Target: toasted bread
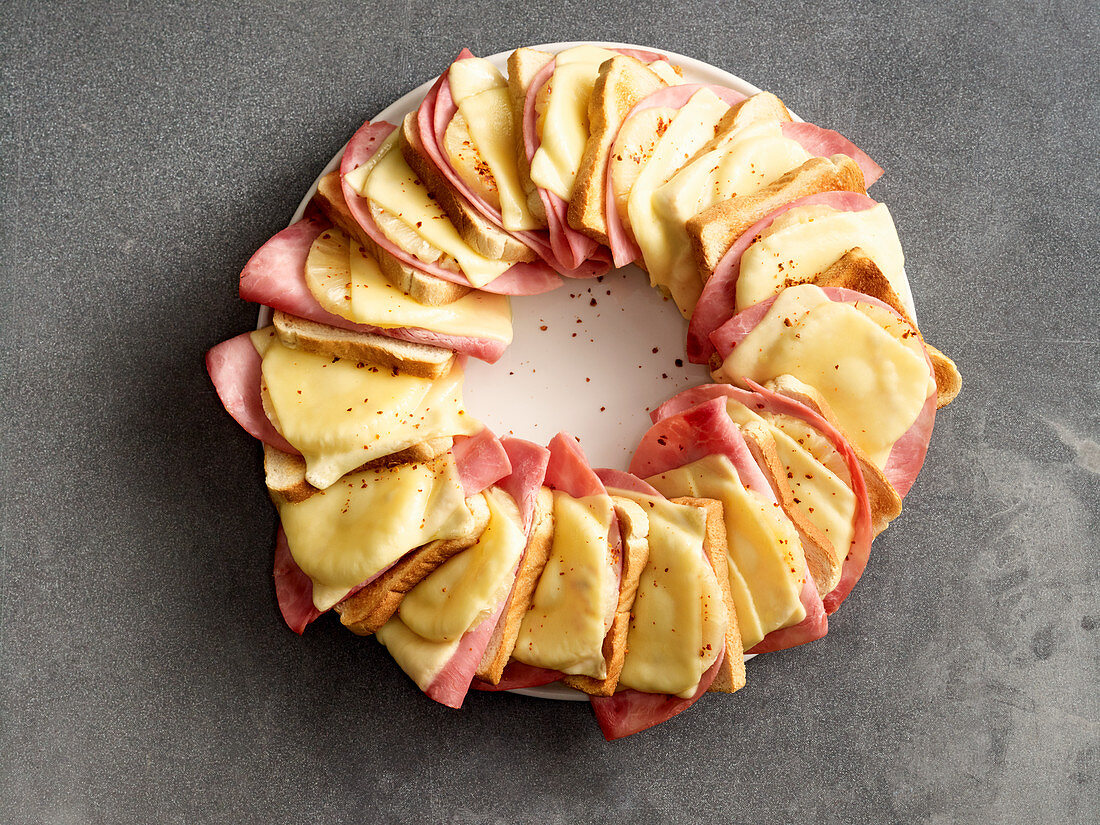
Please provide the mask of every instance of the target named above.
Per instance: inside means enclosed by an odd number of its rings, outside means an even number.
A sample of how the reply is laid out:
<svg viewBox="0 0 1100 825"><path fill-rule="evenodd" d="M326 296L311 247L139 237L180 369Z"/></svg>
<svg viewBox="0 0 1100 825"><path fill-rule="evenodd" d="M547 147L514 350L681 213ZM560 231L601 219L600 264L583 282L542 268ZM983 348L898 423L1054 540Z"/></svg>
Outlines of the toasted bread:
<svg viewBox="0 0 1100 825"><path fill-rule="evenodd" d="M609 153L619 128L629 111L644 98L668 84L636 58L620 55L603 62L588 105L589 135L580 164L568 210L569 225L604 245L608 243L606 215L606 176Z"/></svg>
<svg viewBox="0 0 1100 825"><path fill-rule="evenodd" d="M783 511L799 533L807 566L819 593L823 595L832 591L840 581L843 562L849 548L836 548L828 537L805 514L796 503L794 493L787 481L787 469L778 455L773 437L767 425L756 420L740 427L746 442L754 458L766 475Z"/></svg>
<svg viewBox="0 0 1100 825"><path fill-rule="evenodd" d="M483 656L476 675L482 681L495 685L499 683L516 643L523 618L528 608L536 586L549 557L552 544L554 528L553 495L551 489L543 487L539 492L527 545L517 571L516 579L498 623Z"/></svg>
<svg viewBox="0 0 1100 825"><path fill-rule="evenodd" d="M857 447L850 444L860 467L868 494L873 532L877 536L900 514L902 507L901 499L880 468ZM831 409L817 390L788 375L782 375L766 383L767 388L781 395L803 404L820 415L838 430L842 431Z"/></svg>
<svg viewBox="0 0 1100 825"><path fill-rule="evenodd" d="M401 127L400 146L403 157L446 214L466 244L485 257L514 263L534 261L537 256L532 249L487 219L459 193L454 188L427 154L420 137L415 110L406 116Z"/></svg>
<svg viewBox="0 0 1100 825"><path fill-rule="evenodd" d="M320 179L316 193L311 201L329 221L345 232L376 259L383 274L392 284L420 303L433 306L448 304L471 292L471 287L450 282L426 273L406 264L384 250L370 238L352 215L344 196L338 170L327 174Z"/></svg>
<svg viewBox="0 0 1100 825"><path fill-rule="evenodd" d="M423 378L435 379L447 374L454 363L455 354L447 349L419 343L403 341L376 334L349 331L301 318L276 310L273 314L273 323L281 343L290 348L353 360Z"/></svg>
<svg viewBox="0 0 1100 825"><path fill-rule="evenodd" d="M606 665L606 678L600 679L579 675L566 675L560 680L563 684L591 695L610 696L614 694L626 655L626 643L630 625L631 610L637 593L640 578L649 556L648 534L649 530L649 519L643 509L632 500L617 496L612 496L618 521L621 540L622 566L619 595L612 624L603 641L603 654Z"/></svg>
<svg viewBox="0 0 1100 825"><path fill-rule="evenodd" d="M706 531L704 541L704 550L717 577L729 615L729 622L726 634L726 647L724 659L707 692L732 693L744 686L746 682L742 641L733 600L729 576L728 550L723 508L721 502L711 499L688 497L671 498L672 503L698 507L706 512Z"/></svg>
<svg viewBox="0 0 1100 825"><path fill-rule="evenodd" d="M407 554L391 567L356 593L335 606L343 625L359 635L373 634L392 617L409 591L452 556L476 543L488 525L490 513L483 496L479 494L467 499L467 505L474 517L474 528L463 538L435 541L418 548Z"/></svg>
<svg viewBox="0 0 1100 825"><path fill-rule="evenodd" d="M784 204L812 194L837 190L865 193L866 189L862 172L854 160L844 155L835 155L831 158L810 158L801 165L755 193L729 199L705 209L687 221L687 229L701 277L705 283L734 242L754 224Z"/></svg>
<svg viewBox="0 0 1100 825"><path fill-rule="evenodd" d="M835 287L850 289L871 296L890 306L920 335L916 323L904 306L896 291L874 261L859 246L849 250L825 271L814 278L813 283L822 288ZM932 364L937 387L937 408L942 408L954 400L961 388L961 375L953 361L936 348L929 344L920 336Z"/></svg>
<svg viewBox="0 0 1100 825"><path fill-rule="evenodd" d="M547 219L545 208L530 175L531 170L524 143L524 111L527 92L539 71L550 61L554 59L554 55L534 49L524 47L514 51L508 60L508 87L511 100L517 144L518 171L521 184L527 195L528 207L532 215L545 227Z"/></svg>
<svg viewBox="0 0 1100 825"><path fill-rule="evenodd" d="M264 457L265 481L270 494L292 503L303 501L320 491L306 480L306 462L301 456L284 452L265 443L263 447ZM427 439L395 453L365 463L356 470L373 467L382 467L433 460L450 450L454 440L449 437Z"/></svg>

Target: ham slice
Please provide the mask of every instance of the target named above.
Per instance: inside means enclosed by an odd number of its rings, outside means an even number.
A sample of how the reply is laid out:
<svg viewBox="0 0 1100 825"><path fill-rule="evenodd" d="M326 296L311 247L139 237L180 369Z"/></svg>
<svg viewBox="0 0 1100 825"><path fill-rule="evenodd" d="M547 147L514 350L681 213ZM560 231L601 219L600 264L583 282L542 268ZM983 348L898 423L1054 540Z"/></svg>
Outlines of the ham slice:
<svg viewBox="0 0 1100 825"><path fill-rule="evenodd" d="M609 697L590 696L591 706L606 740L613 741L645 730L670 719L693 705L710 687L725 657L724 649L714 664L703 674L696 692L688 699L670 695L645 693L631 689L620 691Z"/></svg>
<svg viewBox="0 0 1100 825"><path fill-rule="evenodd" d="M494 685L476 679L472 686L478 690L488 692L506 691L543 686L559 680L565 675L559 671L547 669L526 664L513 659L505 666L502 677L499 683Z"/></svg>
<svg viewBox="0 0 1100 825"><path fill-rule="evenodd" d="M915 421L894 445L882 470L887 479L901 498L908 493L921 469L928 449L935 420L937 393L934 385ZM771 297L736 315L712 333L711 339L723 361L768 312L776 297ZM845 288L827 287L822 290L830 300L852 304L861 303L875 306L906 322L892 307L876 298ZM925 350L925 356L930 374L934 376L931 360Z"/></svg>
<svg viewBox="0 0 1100 825"><path fill-rule="evenodd" d="M835 588L822 599L826 615L831 615L845 599L861 576L868 561L873 534L869 496L858 458L846 437L826 419L807 406L749 381L750 391L724 384L707 384L685 390L667 401L651 413L654 422L677 414L714 398L731 398L757 412L766 412L793 417L804 422L822 435L841 456L848 472L851 488L856 500L856 511L853 516L853 536L843 563L841 577Z"/></svg>
<svg viewBox="0 0 1100 825"><path fill-rule="evenodd" d="M312 593L313 588L311 579L301 570L292 557L285 533L280 525L277 531L273 573L278 604L282 615L289 628L300 635L304 632L305 627L322 614L314 605Z"/></svg>
<svg viewBox="0 0 1100 825"><path fill-rule="evenodd" d="M859 166L863 174L865 184L868 188L883 175L884 170L864 152L838 132L805 122L786 122L781 126L783 135L797 142L812 156L827 157L837 154L850 156Z"/></svg>
<svg viewBox="0 0 1100 825"><path fill-rule="evenodd" d="M388 239L372 218L367 199L359 195L343 177L368 160L379 148L395 127L387 122L373 122L367 121L352 137L345 148L340 167L342 191L351 213L364 232L383 250L409 267L450 282L470 285L464 274L438 265L423 262ZM520 295L540 294L555 288L562 283L556 273L544 262L518 262L501 275L480 289L499 294Z"/></svg>
<svg viewBox="0 0 1100 825"><path fill-rule="evenodd" d="M467 497L478 494L511 473L512 469L509 457L502 442L486 427L473 436L455 436L452 452L456 462L459 479Z"/></svg>
<svg viewBox="0 0 1100 825"><path fill-rule="evenodd" d="M544 483L553 489L561 491L575 498L582 498L587 496L606 495L606 489L597 474L590 466L576 438L566 432L560 432L548 444L549 458Z"/></svg>
<svg viewBox="0 0 1100 825"><path fill-rule="evenodd" d="M693 95L702 88L707 88L732 107L746 99L745 95L725 87L696 84L683 84L661 88L654 92L635 105L623 120L623 124L636 114L652 108L682 108ZM605 209L608 239L614 265L620 267L639 259L641 255L640 249L626 230L618 212L611 174L609 167L605 175Z"/></svg>
<svg viewBox="0 0 1100 825"><path fill-rule="evenodd" d="M736 286L740 270L741 256L751 243L781 215L797 207L820 205L828 206L840 211L863 211L877 205L876 201L860 193L834 191L811 195L785 204L756 223L738 238L723 257L706 283L689 325L686 349L688 358L692 363L707 364L715 349L710 335L735 315Z"/></svg>
<svg viewBox="0 0 1100 825"><path fill-rule="evenodd" d="M247 432L264 443L284 452L296 455L301 455L274 427L264 411L260 392L262 359L253 344L249 333L244 333L219 344L207 352L205 360L207 371L226 410Z"/></svg>
<svg viewBox="0 0 1100 825"><path fill-rule="evenodd" d="M524 439L509 437L500 441L512 467L510 473L497 484L514 499L519 507L525 533L530 532L538 494L545 477L550 457L550 451L546 448Z"/></svg>
<svg viewBox="0 0 1100 825"><path fill-rule="evenodd" d="M662 494L655 488L633 474L615 469L602 468L595 471L597 475L606 487L635 493L663 498Z"/></svg>
<svg viewBox="0 0 1100 825"><path fill-rule="evenodd" d="M329 312L320 305L309 290L305 280L305 263L313 240L331 226L323 218L313 217L302 219L274 236L255 253L241 273L239 292L242 299L262 304L298 317L354 332L380 335L395 339L445 348L492 363L498 360L508 345L502 341L448 335L421 328L383 328L354 322Z"/></svg>
<svg viewBox="0 0 1100 825"><path fill-rule="evenodd" d="M456 652L428 686L424 692L430 698L446 706L457 709L461 707L505 604L503 599L496 608L494 613L463 635Z"/></svg>

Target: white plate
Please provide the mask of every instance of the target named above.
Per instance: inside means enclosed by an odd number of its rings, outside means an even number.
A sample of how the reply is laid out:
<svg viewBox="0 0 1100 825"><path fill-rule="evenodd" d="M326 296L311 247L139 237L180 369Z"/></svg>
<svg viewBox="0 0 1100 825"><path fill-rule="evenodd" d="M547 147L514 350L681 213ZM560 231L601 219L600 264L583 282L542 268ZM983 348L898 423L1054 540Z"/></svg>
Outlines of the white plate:
<svg viewBox="0 0 1100 825"><path fill-rule="evenodd" d="M464 393L467 409L499 435L512 434L544 444L562 429L578 437L592 466L626 469L634 447L651 424L648 411L681 390L710 380L706 368L688 363L683 355L687 324L674 305L649 286L646 274L633 265L611 272L600 281L567 279L564 286L544 295L512 298L514 341L494 366L470 359ZM665 55L682 68L687 81L722 85L751 96L761 90L736 76L693 58L646 46L596 42L610 48L645 49ZM397 124L418 106L434 81L434 77L391 104L372 118ZM534 697L575 701L586 701L587 695L558 684L512 691ZM290 222L299 221L318 184L314 181ZM510 50L485 58L504 73ZM554 53L583 43L563 42L532 47ZM340 149L316 179L337 168L344 149ZM259 327L271 323L270 309L261 307Z"/></svg>

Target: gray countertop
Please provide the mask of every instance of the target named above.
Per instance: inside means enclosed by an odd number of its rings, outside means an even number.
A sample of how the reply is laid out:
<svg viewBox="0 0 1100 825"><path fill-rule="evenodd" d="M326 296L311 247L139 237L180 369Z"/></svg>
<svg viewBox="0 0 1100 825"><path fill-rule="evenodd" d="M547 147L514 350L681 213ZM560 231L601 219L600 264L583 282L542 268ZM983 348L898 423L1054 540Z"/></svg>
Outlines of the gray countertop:
<svg viewBox="0 0 1100 825"><path fill-rule="evenodd" d="M275 822L1093 822L1100 816L1098 649L1100 343L1097 263L1098 17L1094 3L826 3L633 2L628 10L531 0L498 13L482 3L220 3L207 8L138 1L129 3L7 3L3 12L0 312L2 594L0 600L3 687L0 819L10 823ZM458 713L426 701L380 647L323 618L300 639L280 623L270 576L274 516L259 482L259 451L220 408L201 364L205 349L253 324L256 310L235 298L235 276L254 248L285 223L313 177L365 117L441 70L462 45L484 55L523 44L587 38L657 45L714 63L780 95L801 116L845 132L889 170L874 192L895 215L927 338L956 359L965 379L962 397L939 417L928 461L898 523L876 543L867 575L819 643L750 662L748 686L733 697L710 696L692 711L650 732L606 745L586 706L476 693Z"/></svg>

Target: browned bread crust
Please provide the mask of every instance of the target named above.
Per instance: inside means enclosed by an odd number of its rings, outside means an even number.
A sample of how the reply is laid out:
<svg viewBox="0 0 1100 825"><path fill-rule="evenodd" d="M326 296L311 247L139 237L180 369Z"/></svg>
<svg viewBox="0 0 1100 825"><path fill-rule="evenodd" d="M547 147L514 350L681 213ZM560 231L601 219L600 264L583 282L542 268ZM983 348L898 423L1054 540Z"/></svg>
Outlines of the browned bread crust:
<svg viewBox="0 0 1100 825"><path fill-rule="evenodd" d="M334 607L343 624L358 635L368 635L374 633L392 617L409 591L452 556L476 543L488 525L490 514L483 496L479 495L467 499L467 505L474 517L474 526L468 535L459 539L442 540L429 543L408 553L388 570L356 593Z"/></svg>
<svg viewBox="0 0 1100 825"><path fill-rule="evenodd" d="M527 197L529 211L541 225L545 229L547 217L544 206L530 177L530 164L526 154L523 137L524 131L524 106L527 92L535 76L544 65L554 58L554 55L531 48L520 48L513 52L508 61L508 87L512 105L519 178Z"/></svg>

